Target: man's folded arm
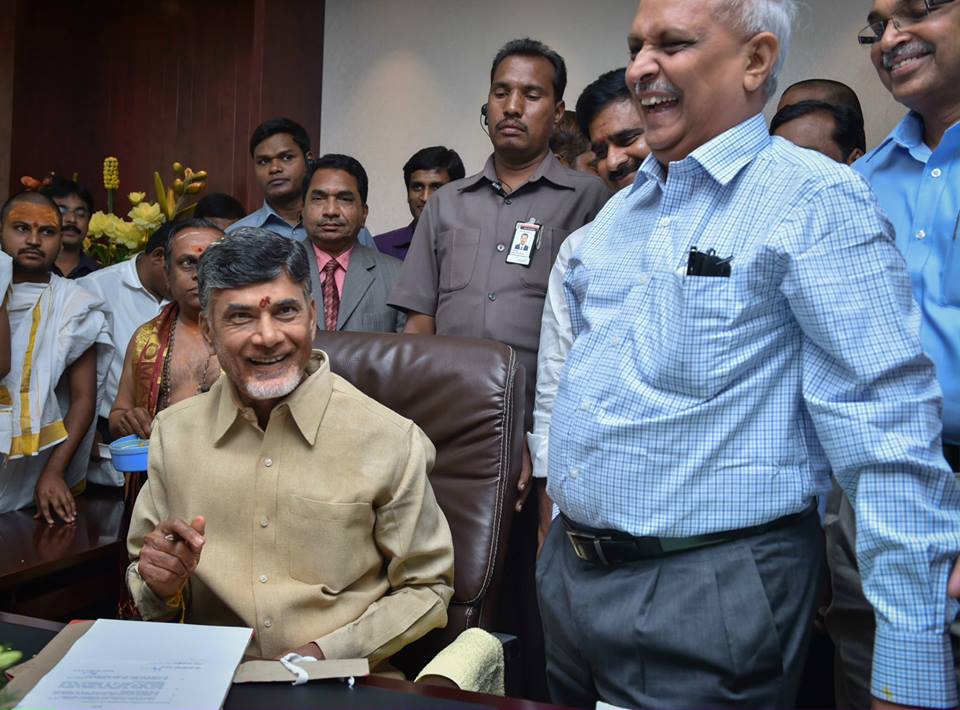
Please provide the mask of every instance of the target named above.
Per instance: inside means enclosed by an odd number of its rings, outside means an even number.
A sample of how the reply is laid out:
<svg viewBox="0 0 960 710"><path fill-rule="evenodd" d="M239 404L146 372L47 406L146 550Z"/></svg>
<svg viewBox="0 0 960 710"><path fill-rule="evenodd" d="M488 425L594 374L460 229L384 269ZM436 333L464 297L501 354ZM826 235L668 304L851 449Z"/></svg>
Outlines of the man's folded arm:
<svg viewBox="0 0 960 710"><path fill-rule="evenodd" d="M407 452L398 460L390 499L376 510L375 542L387 562L387 573L390 589L386 595L372 604L355 620L315 641L326 658L367 657L372 668L432 629L446 625L448 605L453 593L453 545L447 522L435 499L427 474L432 467L435 453L432 444L419 428L410 424Z"/></svg>
<svg viewBox="0 0 960 710"><path fill-rule="evenodd" d="M932 363L922 352L918 338L919 316L902 256L896 251L891 230L864 184L847 181L812 196L806 223L798 225L797 235L806 232L807 247L792 254L782 289L806 337L802 346L804 400L836 478L853 503L857 518L857 554L865 595L876 610L877 621L871 694L888 702L925 707L951 707L957 704L956 682L947 628L957 611L957 603L947 599L947 578L960 548L960 489L940 454L941 397Z"/></svg>

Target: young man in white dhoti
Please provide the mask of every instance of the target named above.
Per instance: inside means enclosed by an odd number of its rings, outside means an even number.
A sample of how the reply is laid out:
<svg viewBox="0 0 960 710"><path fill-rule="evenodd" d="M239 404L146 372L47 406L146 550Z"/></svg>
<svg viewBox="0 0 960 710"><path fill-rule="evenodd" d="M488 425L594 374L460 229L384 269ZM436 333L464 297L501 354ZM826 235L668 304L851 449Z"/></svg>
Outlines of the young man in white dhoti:
<svg viewBox="0 0 960 710"><path fill-rule="evenodd" d="M22 193L8 200L0 210L0 242L4 251L12 258L12 286L7 303L10 331L11 369L1 382L0 401L10 402L9 416L0 418L0 513L37 504L37 515L52 525L57 517L70 524L76 517L74 494L82 490L93 433L92 424L97 405L98 372L104 373L113 348L109 335L109 317L102 301L71 281L50 273L61 244L59 211L50 199L37 193Z"/></svg>

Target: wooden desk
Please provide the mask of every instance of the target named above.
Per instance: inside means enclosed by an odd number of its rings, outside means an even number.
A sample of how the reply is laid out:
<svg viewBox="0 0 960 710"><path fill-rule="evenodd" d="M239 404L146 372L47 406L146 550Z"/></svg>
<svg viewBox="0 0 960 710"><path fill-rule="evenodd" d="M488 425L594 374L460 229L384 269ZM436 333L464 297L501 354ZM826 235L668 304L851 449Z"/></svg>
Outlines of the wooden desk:
<svg viewBox="0 0 960 710"><path fill-rule="evenodd" d="M355 689L348 689L344 684L334 681L316 682L297 687L286 684L245 684L233 686L224 705L224 710L239 708L250 710L281 707L287 709L329 707L380 710L407 708L414 710L450 710L456 708L498 708L502 710L546 710L559 707L520 699L508 698L418 684L387 678L370 676L358 680ZM10 643L27 657L33 657L62 628L61 624L0 612L0 641Z"/></svg>
<svg viewBox="0 0 960 710"><path fill-rule="evenodd" d="M44 522L33 519L33 512L28 510L16 511L0 515L0 601L0 611L14 612L44 619L67 620L76 616L79 611L102 605L115 605L122 587L122 570L126 559L124 542L120 538L123 509L122 491L98 488L77 496L78 515L76 524L47 526Z"/></svg>

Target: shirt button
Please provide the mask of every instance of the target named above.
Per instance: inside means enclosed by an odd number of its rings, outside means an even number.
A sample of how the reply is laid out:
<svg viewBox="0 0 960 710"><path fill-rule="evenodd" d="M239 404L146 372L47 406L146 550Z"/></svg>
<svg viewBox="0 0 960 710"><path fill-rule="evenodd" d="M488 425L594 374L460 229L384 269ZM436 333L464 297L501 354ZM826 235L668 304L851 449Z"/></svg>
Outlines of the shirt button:
<svg viewBox="0 0 960 710"><path fill-rule="evenodd" d="M266 628L271 628L273 623L271 617L266 617L268 618L265 618L263 623Z"/></svg>
<svg viewBox="0 0 960 710"><path fill-rule="evenodd" d="M649 283L650 279L649 275L645 274L642 274L637 277L637 282L639 286L645 286Z"/></svg>
<svg viewBox="0 0 960 710"><path fill-rule="evenodd" d="M496 300L496 294L493 292L489 292L487 298L492 302Z"/></svg>
<svg viewBox="0 0 960 710"><path fill-rule="evenodd" d="M579 477L580 473L580 469L575 467L574 467L569 470L569 475L571 479L576 479Z"/></svg>
<svg viewBox="0 0 960 710"><path fill-rule="evenodd" d="M268 527L269 523L267 518L262 518L259 523L262 528L264 528Z"/></svg>
<svg viewBox="0 0 960 710"><path fill-rule="evenodd" d="M590 411L592 407L592 401L589 399L583 399L581 403L581 409L584 411Z"/></svg>
<svg viewBox="0 0 960 710"><path fill-rule="evenodd" d="M509 198L505 198L504 201L505 204L510 205L512 204L512 200Z"/></svg>
<svg viewBox="0 0 960 710"><path fill-rule="evenodd" d="M916 237L918 240L922 240L926 237L926 233L925 230L921 230L917 232Z"/></svg>
<svg viewBox="0 0 960 710"><path fill-rule="evenodd" d="M614 337L610 339L610 345L616 347L620 345L621 341L622 340L618 337Z"/></svg>
<svg viewBox="0 0 960 710"><path fill-rule="evenodd" d="M497 244L496 246L496 250L499 252L503 252L505 249L505 245L503 244Z"/></svg>
<svg viewBox="0 0 960 710"><path fill-rule="evenodd" d="M665 227L669 226L672 220L668 217L662 217L659 222L660 226Z"/></svg>
<svg viewBox="0 0 960 710"><path fill-rule="evenodd" d="M265 575L261 575L258 580L262 583L267 583L268 579L269 578Z"/></svg>
<svg viewBox="0 0 960 710"><path fill-rule="evenodd" d="M931 171L931 177L935 178L939 178L942 174L942 170L940 168L936 168Z"/></svg>
<svg viewBox="0 0 960 710"><path fill-rule="evenodd" d="M272 466L273 462L271 458L268 457L263 460L264 466L268 467L268 468Z"/></svg>

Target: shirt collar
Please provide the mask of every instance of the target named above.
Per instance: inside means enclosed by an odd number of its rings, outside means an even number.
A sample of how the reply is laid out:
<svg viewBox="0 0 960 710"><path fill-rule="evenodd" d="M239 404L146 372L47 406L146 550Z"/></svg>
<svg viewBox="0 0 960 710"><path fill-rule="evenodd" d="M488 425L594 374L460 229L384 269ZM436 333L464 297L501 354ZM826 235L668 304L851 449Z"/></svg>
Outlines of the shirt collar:
<svg viewBox="0 0 960 710"><path fill-rule="evenodd" d="M132 290L142 292L155 302L164 305L170 302L165 298L157 299L146 287L142 282L136 267L137 262L139 258L148 258L145 252L121 263L125 266L121 271L120 279L123 284Z"/></svg>
<svg viewBox="0 0 960 710"><path fill-rule="evenodd" d="M924 141L924 125L922 117L914 111L909 111L898 123L888 136L873 150L864 158L865 162L870 162L875 156L885 152L894 146L901 148L919 162L926 163L931 155L931 151Z"/></svg>
<svg viewBox="0 0 960 710"><path fill-rule="evenodd" d="M528 180L527 184L543 180L561 188L575 190L576 186L566 170L552 152L548 152L546 156ZM479 173L464 179L458 190L462 192L474 189L484 184L492 184L499 181L495 167L494 157L491 153L486 162L483 170Z"/></svg>
<svg viewBox="0 0 960 710"><path fill-rule="evenodd" d="M711 176L715 181L724 186L730 183L742 169L770 144L771 140L763 114L757 114L713 138L690 153L685 159L669 163L669 173L686 174L702 170ZM647 179L654 179L661 183L665 182L668 174L651 153L641 166L639 173ZM636 180L632 189L634 190L645 181Z"/></svg>
<svg viewBox="0 0 960 710"><path fill-rule="evenodd" d="M327 354L320 350L313 350L306 369L308 376L293 392L276 404L272 413L284 408L288 410L297 429L310 446L316 445L320 426L332 393L333 385ZM244 419L253 426L258 426L256 416L253 410L240 402L235 386L228 376L222 375L211 389L209 394L220 397L212 434L214 446L218 444L239 419Z"/></svg>
<svg viewBox="0 0 960 710"><path fill-rule="evenodd" d="M260 222L259 227L264 227L273 220L277 220L291 229L294 229L298 226L302 225L302 216L298 214L298 221L296 225L291 225L282 217L264 200L262 207L257 212Z"/></svg>
<svg viewBox="0 0 960 710"><path fill-rule="evenodd" d="M352 247L335 257L320 249L316 244L312 244L317 261L318 270L322 272L327 263L332 259L336 261L344 272L348 270L351 254L355 247Z"/></svg>

